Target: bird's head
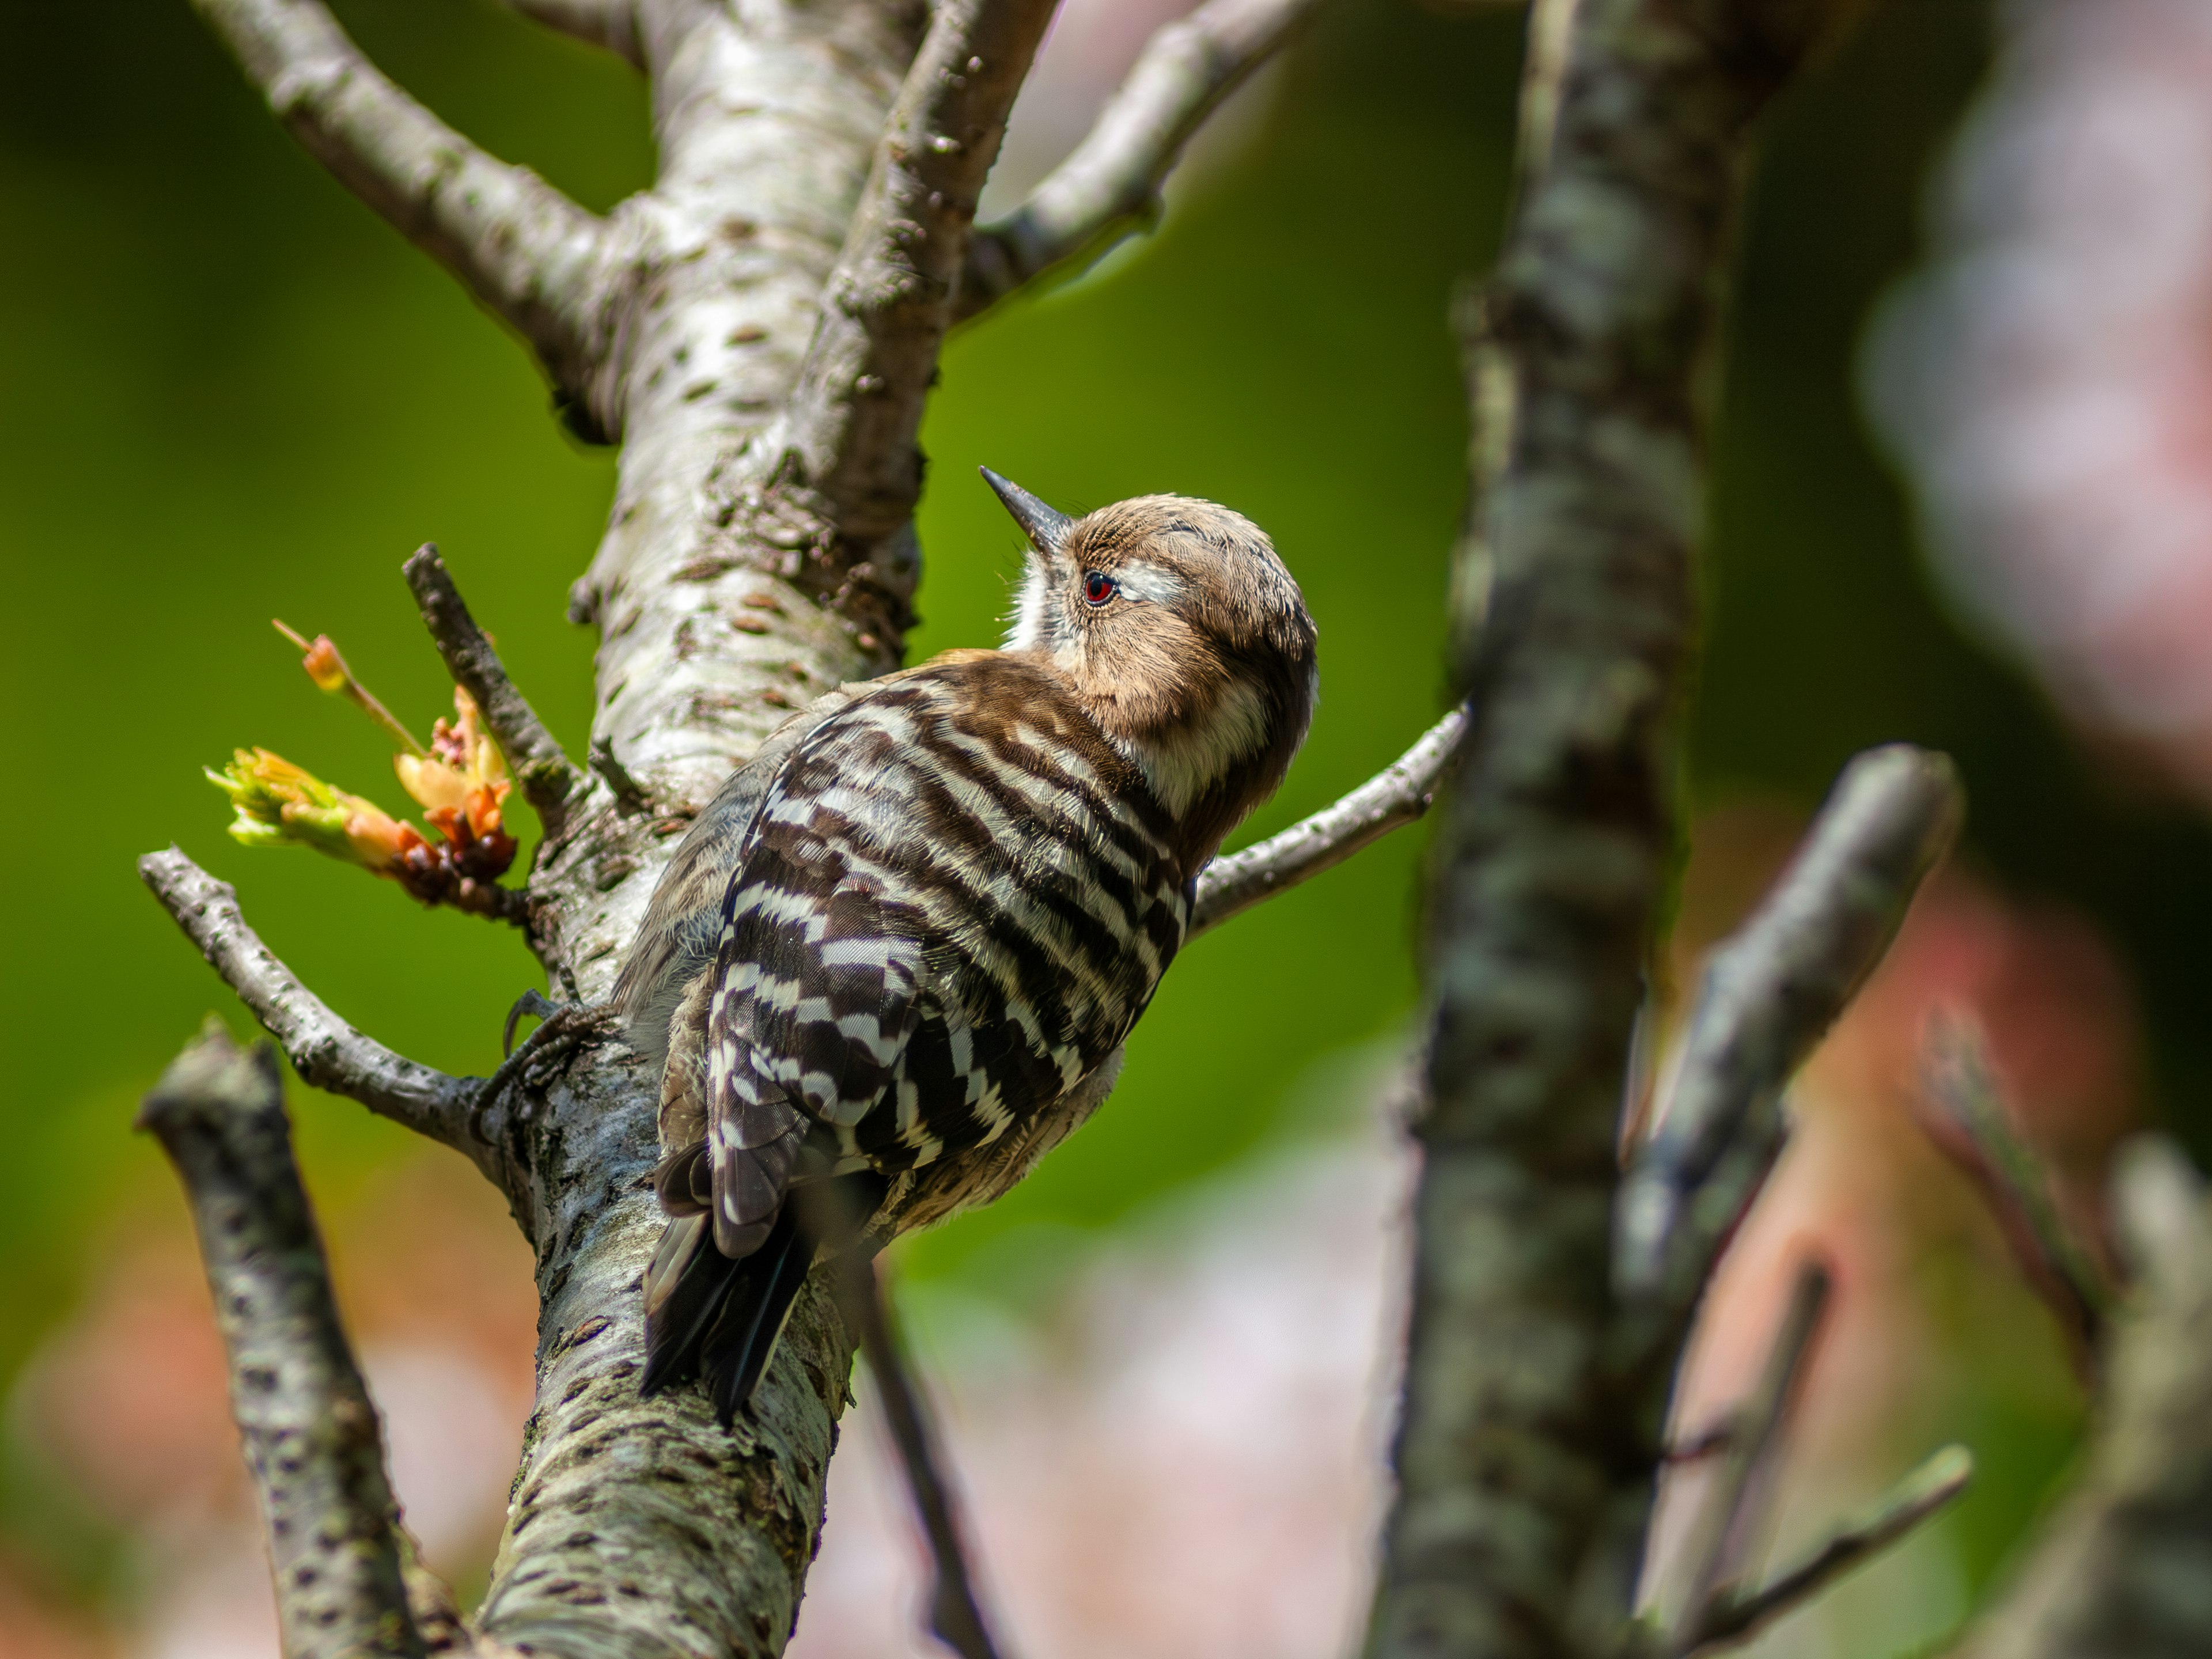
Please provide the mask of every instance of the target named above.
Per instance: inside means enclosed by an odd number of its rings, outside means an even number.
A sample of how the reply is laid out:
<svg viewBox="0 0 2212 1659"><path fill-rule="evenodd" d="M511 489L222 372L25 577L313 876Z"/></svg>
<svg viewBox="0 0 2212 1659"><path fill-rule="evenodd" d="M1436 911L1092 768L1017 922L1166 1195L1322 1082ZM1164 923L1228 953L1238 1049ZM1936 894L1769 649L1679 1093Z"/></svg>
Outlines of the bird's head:
<svg viewBox="0 0 2212 1659"><path fill-rule="evenodd" d="M1072 519L987 469L983 475L1026 533L1030 548L1006 648L1041 657L1061 675L1103 731L1136 764L1199 858L1209 857L1231 827L1278 787L1308 729L1316 695L1316 630L1297 584L1261 531L1242 515L1209 501L1171 495L1137 496Z"/></svg>

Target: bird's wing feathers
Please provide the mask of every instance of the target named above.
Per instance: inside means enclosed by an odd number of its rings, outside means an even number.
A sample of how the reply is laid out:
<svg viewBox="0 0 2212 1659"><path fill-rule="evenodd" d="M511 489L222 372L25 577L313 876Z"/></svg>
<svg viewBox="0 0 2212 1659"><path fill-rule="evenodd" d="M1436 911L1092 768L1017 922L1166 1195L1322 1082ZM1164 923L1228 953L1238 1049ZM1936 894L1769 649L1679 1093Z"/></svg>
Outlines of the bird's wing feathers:
<svg viewBox="0 0 2212 1659"><path fill-rule="evenodd" d="M766 791L736 878L728 890L707 1024L708 1143L717 1242L727 1255L744 1254L765 1237L816 1124L841 1153L854 1152L848 1131L883 1096L916 1023L922 950L915 929L820 829L797 755Z"/></svg>

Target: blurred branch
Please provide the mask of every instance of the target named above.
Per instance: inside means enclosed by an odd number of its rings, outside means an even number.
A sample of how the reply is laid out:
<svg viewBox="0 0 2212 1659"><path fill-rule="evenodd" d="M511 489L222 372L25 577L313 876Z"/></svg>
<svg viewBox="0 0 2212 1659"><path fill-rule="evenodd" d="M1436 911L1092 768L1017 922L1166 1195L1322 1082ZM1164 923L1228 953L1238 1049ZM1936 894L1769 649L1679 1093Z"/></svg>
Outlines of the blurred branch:
<svg viewBox="0 0 2212 1659"><path fill-rule="evenodd" d="M946 1463L896 1320L885 1277L866 1253L857 1248L843 1252L844 1302L877 1387L932 1553L935 1576L930 1601L932 1632L963 1659L998 1659L998 1653L978 1603L965 1554L957 1502L944 1471Z"/></svg>
<svg viewBox="0 0 2212 1659"><path fill-rule="evenodd" d="M2200 1176L2178 1149L2160 1139L2145 1136L2124 1149L2116 1168L2113 1206L2136 1282L2136 1294L2115 1320L2092 1431L2078 1481L1954 1659L2098 1659L2099 1655L2192 1656L2206 1651L2205 1586L2212 1581L2212 1225Z"/></svg>
<svg viewBox="0 0 2212 1659"><path fill-rule="evenodd" d="M1711 1599L1687 1644L1690 1651L1707 1650L1747 1641L1771 1620L1792 1610L1946 1508L1967 1489L1974 1471L1974 1458L1966 1448L1953 1443L1931 1455L1876 1502L1863 1516L1845 1524L1821 1545L1753 1591L1736 1587L1718 1590Z"/></svg>
<svg viewBox="0 0 2212 1659"><path fill-rule="evenodd" d="M954 320L967 320L1052 268L1079 260L1086 266L1124 238L1149 226L1159 212L1161 188L1190 138L1235 88L1278 50L1317 4L1317 0L1212 0L1191 14L1162 27L1151 38L1129 74L1076 149L1012 213L976 228L954 303Z"/></svg>
<svg viewBox="0 0 2212 1659"><path fill-rule="evenodd" d="M219 975L280 1045L300 1078L311 1086L344 1097L469 1157L514 1203L521 1202L514 1176L500 1157L468 1131L476 1085L405 1059L360 1032L334 1013L259 939L243 918L234 887L210 876L174 847L140 859L140 877Z"/></svg>
<svg viewBox="0 0 2212 1659"><path fill-rule="evenodd" d="M558 836L568 810L589 779L568 757L513 683L488 639L472 618L434 543L425 544L406 561L402 570L416 599L424 622L453 680L470 694L529 800L544 822L548 838Z"/></svg>
<svg viewBox="0 0 2212 1659"><path fill-rule="evenodd" d="M1694 1521L1688 1547L1691 1568L1681 1609L1661 1646L1667 1655L1683 1655L1701 1643L1731 1545L1748 1534L1753 1477L1765 1463L1794 1404L1803 1365L1823 1318L1832 1284L1824 1263L1808 1260L1801 1267L1757 1385L1735 1413L1731 1430L1722 1449L1720 1468Z"/></svg>
<svg viewBox="0 0 2212 1659"><path fill-rule="evenodd" d="M1863 752L1845 767L1796 854L1752 917L1711 954L1690 1013L1670 1095L1623 1185L1616 1211L1615 1275L1625 1293L1685 1308L1694 1301L1721 1247L1764 1181L1784 1135L1778 1102L1784 1085L1884 955L1923 879L1952 843L1963 811L1954 768L1947 757L1899 744Z"/></svg>
<svg viewBox="0 0 2212 1659"><path fill-rule="evenodd" d="M1934 1144L1970 1177L1983 1194L2024 1275L2056 1315L2066 1335L2077 1369L2086 1379L2094 1374L2113 1298L2102 1273L2060 1215L2041 1162L2021 1136L1989 1062L1981 1032L1969 1019L1938 1015L1930 1024L1923 1058L1923 1089L1913 1097L1915 1112Z"/></svg>
<svg viewBox="0 0 2212 1659"><path fill-rule="evenodd" d="M1261 902L1341 863L1397 828L1418 819L1427 811L1443 773L1466 729L1465 711L1455 710L1433 726L1395 763L1336 802L1273 837L1213 861L1200 875L1187 938L1194 938Z"/></svg>
<svg viewBox="0 0 2212 1659"><path fill-rule="evenodd" d="M556 31L610 52L641 70L646 67L638 31L637 0L501 0L507 8Z"/></svg>
<svg viewBox="0 0 2212 1659"><path fill-rule="evenodd" d="M398 1510L387 1479L379 1423L338 1320L320 1241L294 1159L275 1050L265 1043L240 1051L212 1016L199 1038L187 1047L143 1102L137 1124L157 1136L186 1190L229 1363L231 1401L267 1530L284 1652L293 1659L425 1655L426 1640L411 1612Z"/></svg>
<svg viewBox="0 0 2212 1659"><path fill-rule="evenodd" d="M377 70L319 0L192 0L281 121L344 185L461 281L480 301L530 341L556 383L572 391L583 383L593 350L592 322L605 236L605 225L528 170L493 158L448 127Z"/></svg>
<svg viewBox="0 0 2212 1659"><path fill-rule="evenodd" d="M1622 1303L1608 1270L1623 1078L1655 928L1678 848L1676 736L1697 614L1695 580L1716 347L1759 118L1827 28L1829 5L1773 0L1579 0L1571 9L1545 156L1524 159L1509 232L1479 304L1465 306L1472 507L1453 560L1453 684L1472 709L1435 838L1426 978L1432 998L1405 1386L1394 1460L1397 1480L1369 1636L1370 1659L1431 1659L1443 1653L1550 1654L1607 1649L1626 1635L1677 1344L1649 1339L1666 1322ZM1524 80L1523 100L1551 98L1541 80Z"/></svg>
<svg viewBox="0 0 2212 1659"><path fill-rule="evenodd" d="M803 482L819 493L840 535L865 547L907 526L921 487L921 460L915 441L971 234L974 207L1003 139L1006 120L1053 10L1053 0L940 0L883 129L868 181L824 291L817 328L782 417L763 450L780 469L795 456Z"/></svg>

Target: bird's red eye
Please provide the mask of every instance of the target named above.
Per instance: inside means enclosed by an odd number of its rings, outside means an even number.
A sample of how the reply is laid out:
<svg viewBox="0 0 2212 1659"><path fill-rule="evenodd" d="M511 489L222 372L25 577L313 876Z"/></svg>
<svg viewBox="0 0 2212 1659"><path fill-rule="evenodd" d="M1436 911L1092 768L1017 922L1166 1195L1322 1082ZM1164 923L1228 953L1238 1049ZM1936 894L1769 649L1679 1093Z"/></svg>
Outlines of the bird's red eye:
<svg viewBox="0 0 2212 1659"><path fill-rule="evenodd" d="M1091 571L1085 574L1085 592L1087 602L1093 606L1102 606L1113 598L1119 589L1113 579L1102 572Z"/></svg>

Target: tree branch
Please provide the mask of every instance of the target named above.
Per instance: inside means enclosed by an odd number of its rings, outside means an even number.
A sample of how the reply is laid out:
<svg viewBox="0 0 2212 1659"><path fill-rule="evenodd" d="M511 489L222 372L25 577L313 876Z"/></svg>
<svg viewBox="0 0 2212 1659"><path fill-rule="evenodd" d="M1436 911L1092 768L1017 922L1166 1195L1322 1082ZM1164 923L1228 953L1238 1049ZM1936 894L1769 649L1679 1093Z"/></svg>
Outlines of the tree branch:
<svg viewBox="0 0 2212 1659"><path fill-rule="evenodd" d="M2115 1321L2092 1431L2077 1481L1988 1613L1956 1651L1954 1659L2087 1659L2104 1655L2195 1655L2205 1650L2204 1585L2212 1581L2212 1223L2201 1177L2177 1147L2153 1136L2124 1147L2114 1174L2114 1208L2139 1288Z"/></svg>
<svg viewBox="0 0 2212 1659"><path fill-rule="evenodd" d="M192 0L282 121L344 185L461 281L481 303L524 335L563 392L580 398L599 348L593 319L605 252L605 225L528 170L495 159L453 131L377 70L319 0Z"/></svg>
<svg viewBox="0 0 2212 1659"><path fill-rule="evenodd" d="M1784 1135L1778 1103L1784 1087L1885 953L1922 881L1954 839L1963 810L1954 769L1947 757L1899 744L1863 752L1845 767L1798 852L1753 916L1711 955L1689 1017L1672 1088L1656 1128L1625 1180L1617 1208L1615 1276L1625 1292L1685 1310L1700 1290L1720 1248L1764 1180Z"/></svg>
<svg viewBox="0 0 2212 1659"><path fill-rule="evenodd" d="M978 1602L963 1541L963 1530L935 1429L905 1349L885 1280L877 1263L856 1249L844 1253L844 1301L879 1395L932 1553L935 1577L930 1601L931 1631L963 1659L998 1659L998 1652Z"/></svg>
<svg viewBox="0 0 2212 1659"><path fill-rule="evenodd" d="M1863 1516L1846 1523L1820 1546L1754 1589L1725 1589L1715 1594L1694 1633L1688 1650L1701 1651L1736 1644L1752 1638L1769 1621L1796 1607L1948 1507L1966 1491L1974 1473L1974 1458L1966 1447L1952 1443L1930 1455L1875 1503Z"/></svg>
<svg viewBox="0 0 2212 1659"><path fill-rule="evenodd" d="M1187 939L1197 937L1255 905L1346 860L1393 830L1424 815L1466 726L1466 712L1455 709L1433 726L1392 765L1336 802L1274 836L1209 864L1199 878Z"/></svg>
<svg viewBox="0 0 2212 1659"><path fill-rule="evenodd" d="M476 1085L406 1059L367 1036L335 1014L259 939L243 918L234 887L212 877L174 847L142 857L137 866L142 879L220 975L278 1043L301 1079L313 1087L353 1099L371 1110L466 1155L514 1200L514 1183L499 1154L470 1135L468 1125Z"/></svg>
<svg viewBox="0 0 2212 1659"><path fill-rule="evenodd" d="M550 837L559 833L569 806L590 780L568 757L508 677L488 638L476 623L434 544L426 544L405 562L402 571L416 599L424 622L453 680L474 699L491 733Z"/></svg>
<svg viewBox="0 0 2212 1659"><path fill-rule="evenodd" d="M819 321L785 413L763 449L777 475L795 458L800 480L823 500L825 518L844 540L864 549L906 528L921 488L921 459L915 440L969 242L976 200L1004 137L1006 121L1052 12L1052 0L940 0L924 41L899 90L836 267L826 286Z"/></svg>
<svg viewBox="0 0 2212 1659"><path fill-rule="evenodd" d="M507 8L556 31L610 52L642 70L646 66L639 32L636 0L501 0Z"/></svg>
<svg viewBox="0 0 2212 1659"><path fill-rule="evenodd" d="M1011 214L976 228L954 303L954 321L964 321L1054 267L1079 260L1085 267L1127 236L1148 227L1158 215L1161 188L1189 140L1231 92L1282 46L1319 0L1212 0L1191 14L1159 28L1079 145Z"/></svg>
<svg viewBox="0 0 2212 1659"><path fill-rule="evenodd" d="M1681 1607L1661 1647L1668 1655L1685 1655L1698 1645L1731 1549L1749 1530L1753 1477L1767 1460L1796 1398L1799 1378L1824 1316L1832 1287L1832 1278L1823 1262L1808 1260L1801 1267L1758 1383L1737 1412L1723 1447L1721 1468L1695 1520L1689 1545L1690 1572Z"/></svg>
<svg viewBox="0 0 2212 1659"><path fill-rule="evenodd" d="M293 1659L425 1655L425 1638L410 1610L398 1510L387 1480L379 1423L337 1317L320 1241L294 1159L275 1052L266 1042L243 1052L212 1017L198 1039L185 1049L143 1103L137 1124L158 1137L186 1190L229 1363L231 1401L267 1530L284 1652Z"/></svg>
<svg viewBox="0 0 2212 1659"><path fill-rule="evenodd" d="M1695 615L1692 555L1702 521L1706 381L1754 124L1840 6L1815 0L1538 0L1544 14L1571 16L1557 106L1470 332L1474 508L1455 559L1455 685L1473 710L1434 845L1427 1104L1413 1129L1422 1146L1404 1403L1394 1459L1398 1479L1369 1638L1370 1659L1430 1659L1475 1651L1533 1657L1595 1649L1627 1626L1676 1347L1650 1341L1616 1296L1608 1266L1621 1087L1655 921L1676 847L1674 738Z"/></svg>
<svg viewBox="0 0 2212 1659"><path fill-rule="evenodd" d="M1992 1073L1979 1031L1969 1019L1940 1017L1931 1023L1923 1058L1923 1087L1913 1098L1915 1112L1931 1140L1977 1185L2025 1277L2053 1312L2064 1333L2078 1373L2093 1379L2113 1298L2100 1270L2061 1218L2039 1159L2021 1136Z"/></svg>

